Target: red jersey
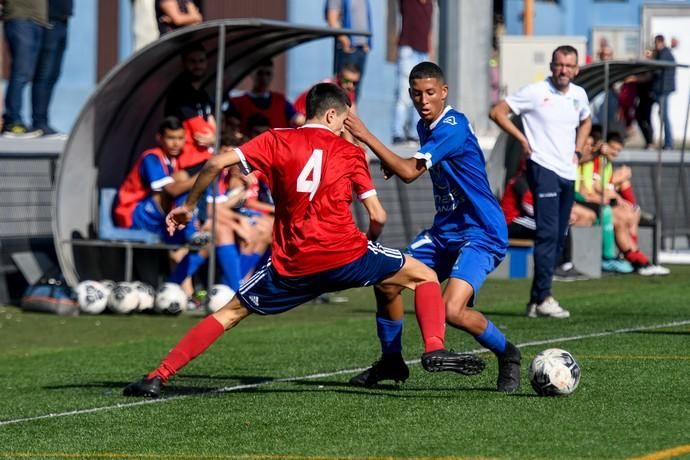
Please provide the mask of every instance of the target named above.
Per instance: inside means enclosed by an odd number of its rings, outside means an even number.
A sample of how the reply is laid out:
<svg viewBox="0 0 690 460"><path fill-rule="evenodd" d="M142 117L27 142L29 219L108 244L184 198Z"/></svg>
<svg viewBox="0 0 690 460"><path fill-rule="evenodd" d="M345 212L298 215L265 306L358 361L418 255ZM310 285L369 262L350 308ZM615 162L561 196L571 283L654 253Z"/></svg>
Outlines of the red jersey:
<svg viewBox="0 0 690 460"><path fill-rule="evenodd" d="M212 157L208 147L197 144L193 137L194 133L201 132L210 131L215 133L216 129L201 116L185 119L182 123L185 130L185 143L183 151L178 160L180 169L185 169L203 163Z"/></svg>
<svg viewBox="0 0 690 460"><path fill-rule="evenodd" d="M274 240L272 246L272 264L282 276L302 276L324 271L350 263L363 255L367 249L368 242L366 237L357 227L351 212L353 190L361 200L376 193L363 150L344 140L322 125L311 124L295 129L269 130L236 149L246 170L248 165L264 174L272 193L275 205Z"/></svg>
<svg viewBox="0 0 690 460"><path fill-rule="evenodd" d="M533 218L533 197L526 180L524 176L520 175L514 177L508 181L500 204L504 214L507 224L510 224L522 217L526 217Z"/></svg>

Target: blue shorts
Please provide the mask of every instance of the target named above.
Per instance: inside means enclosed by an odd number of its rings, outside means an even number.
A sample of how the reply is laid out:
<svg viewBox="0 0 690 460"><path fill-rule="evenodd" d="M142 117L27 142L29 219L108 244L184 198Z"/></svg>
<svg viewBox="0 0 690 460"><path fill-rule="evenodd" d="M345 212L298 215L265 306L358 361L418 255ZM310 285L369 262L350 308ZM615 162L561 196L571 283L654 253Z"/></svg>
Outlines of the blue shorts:
<svg viewBox="0 0 690 460"><path fill-rule="evenodd" d="M237 295L242 304L251 311L260 314L275 314L284 312L316 298L324 293L377 284L379 282L398 272L404 264L405 258L401 251L385 247L375 242L370 241L366 252L359 259L340 267L304 276L288 277L280 275L272 265L270 260L245 283L241 287Z"/></svg>
<svg viewBox="0 0 690 460"><path fill-rule="evenodd" d="M473 297L469 304L473 305L474 299L488 276L500 263L505 258L505 249L495 248L490 243L480 240L454 240L446 241L425 230L418 235L405 250L405 252L434 270L441 282L449 278L457 278L465 281L471 285L473 290Z"/></svg>
<svg viewBox="0 0 690 460"><path fill-rule="evenodd" d="M132 217L133 223L131 228L136 229L142 229L160 235L163 241L170 244L183 244L189 240L195 231L195 223L196 215L192 220L183 230L175 232L172 236L168 234L165 223L166 216L151 195L140 202L135 208ZM181 204L186 196L184 193L181 200L179 196L175 201L175 206Z"/></svg>

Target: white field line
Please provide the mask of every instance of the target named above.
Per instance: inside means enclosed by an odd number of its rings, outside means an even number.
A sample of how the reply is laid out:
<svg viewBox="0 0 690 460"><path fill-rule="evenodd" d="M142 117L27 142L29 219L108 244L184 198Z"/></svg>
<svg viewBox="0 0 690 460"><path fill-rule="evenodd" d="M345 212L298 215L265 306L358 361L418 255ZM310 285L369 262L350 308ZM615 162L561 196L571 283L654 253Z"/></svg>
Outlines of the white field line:
<svg viewBox="0 0 690 460"><path fill-rule="evenodd" d="M51 413L37 416L0 421L0 427L15 424L53 418L79 415L153 404L163 403L212 394L219 394L256 388L270 384L322 378L360 372L367 368L356 368L301 376L272 379L254 383L220 388L191 394L166 397L155 399L147 399L130 402L92 408L75 410L57 413ZM631 327L566 337L562 337L526 342L516 345L520 347L526 347L594 338L634 332L680 326L690 324L690 320L679 321L645 326ZM489 351L483 348L468 351L475 353ZM405 361L409 364L420 363L419 359Z"/></svg>

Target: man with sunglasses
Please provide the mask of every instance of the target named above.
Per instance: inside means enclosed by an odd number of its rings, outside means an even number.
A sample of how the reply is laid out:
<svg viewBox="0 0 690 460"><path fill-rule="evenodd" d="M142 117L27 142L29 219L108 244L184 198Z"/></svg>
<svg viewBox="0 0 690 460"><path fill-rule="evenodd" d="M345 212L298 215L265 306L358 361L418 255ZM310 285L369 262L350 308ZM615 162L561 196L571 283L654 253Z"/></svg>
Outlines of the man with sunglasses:
<svg viewBox="0 0 690 460"><path fill-rule="evenodd" d="M574 188L578 161L591 129L591 117L588 98L583 88L572 83L572 79L578 74L578 52L573 46L564 45L557 48L552 52L551 69L552 75L543 81L527 85L497 104L491 109L490 118L520 143L527 158L527 178L534 201L534 216L536 223L536 235L534 247L534 275L529 303L526 311L527 317L543 317L568 318L571 314L559 304L551 293L552 278L561 253L568 228L570 214L574 199ZM510 119L511 112L521 117L524 128L524 134Z"/></svg>

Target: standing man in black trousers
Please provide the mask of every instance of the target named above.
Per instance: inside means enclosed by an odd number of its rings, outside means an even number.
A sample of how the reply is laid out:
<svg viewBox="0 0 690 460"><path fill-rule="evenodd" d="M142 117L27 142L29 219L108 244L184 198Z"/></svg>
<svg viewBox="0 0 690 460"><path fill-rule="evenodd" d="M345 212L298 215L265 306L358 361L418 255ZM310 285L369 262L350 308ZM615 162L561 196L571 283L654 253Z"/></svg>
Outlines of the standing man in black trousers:
<svg viewBox="0 0 690 460"><path fill-rule="evenodd" d="M578 161L591 128L591 117L588 98L583 88L570 82L579 72L577 50L571 46L565 45L554 49L550 66L552 75L543 81L527 85L494 106L489 117L520 143L527 158L527 178L534 201L534 216L536 223L536 234L534 250L534 275L529 303L526 312L528 317L543 317L568 318L571 314L552 296L551 287L554 270L558 263L568 229L569 218L574 198L574 186ZM522 117L524 135L510 119L511 112Z"/></svg>

